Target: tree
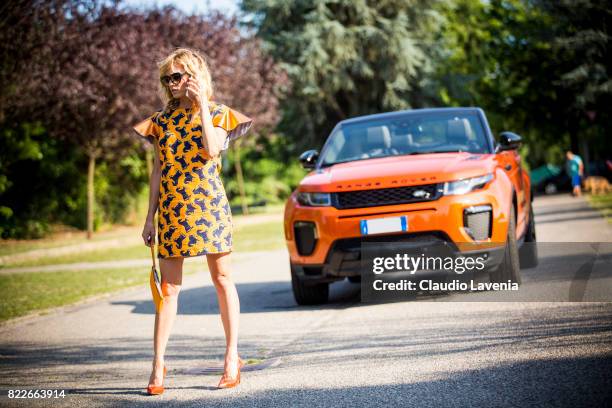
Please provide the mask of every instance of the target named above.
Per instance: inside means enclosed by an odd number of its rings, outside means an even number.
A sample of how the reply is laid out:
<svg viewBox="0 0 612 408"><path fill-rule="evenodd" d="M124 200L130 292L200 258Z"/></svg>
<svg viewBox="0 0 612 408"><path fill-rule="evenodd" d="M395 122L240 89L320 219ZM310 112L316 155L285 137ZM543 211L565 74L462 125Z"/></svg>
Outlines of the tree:
<svg viewBox="0 0 612 408"><path fill-rule="evenodd" d="M608 38L606 24L610 16L610 7L595 1L562 1L492 0L488 2L477 0L456 0L442 5L441 10L444 20L439 40L443 45L436 61L439 98L444 104L481 106L488 111L493 127L499 130L513 129L525 136L530 147L528 158L532 165L545 161L564 160L560 153L570 144L577 150L579 139L601 144L603 156L610 149L601 142L609 125L609 114L606 108L609 104L609 59L604 45ZM587 111L597 112L597 122L589 122ZM555 152L556 158L548 154L551 150Z"/></svg>
<svg viewBox="0 0 612 408"><path fill-rule="evenodd" d="M157 91L158 77L156 62L177 46L187 46L201 50L208 56L217 86L217 99L249 113L255 120L255 131L261 131L275 125L278 115L275 85L282 82L281 73L269 58L264 57L260 51L258 40L241 36L235 19L217 14L187 16L170 7L142 12L120 9L117 2L67 0L49 1L9 1L0 20L0 38L3 42L1 50L0 127L12 129L27 121L41 123L48 135L74 148L87 158L87 237L91 238L94 228L95 179L96 164L102 161L105 169L110 169L112 164L119 163L147 143L143 139L135 136L131 130L133 124L160 107ZM0 140L14 140L14 130ZM0 188L6 184L0 176ZM10 207L1 211L8 214Z"/></svg>
<svg viewBox="0 0 612 408"><path fill-rule="evenodd" d="M88 158L87 183L87 237L91 239L94 228L94 205L95 201L94 180L96 160L121 160L139 142L123 130L135 122L134 97L141 98L153 93L143 87L141 72L145 69L151 37L132 28L144 24L144 17L134 14L122 14L115 8L90 3L88 9L72 4L61 14L70 16L57 22L62 26L58 36L50 44L56 57L53 65L47 65L48 85L39 90L46 105L44 117L52 136L67 140L77 145Z"/></svg>
<svg viewBox="0 0 612 408"><path fill-rule="evenodd" d="M369 2L365 0L327 0L307 1L243 0L240 7L253 16L248 26L255 29L258 37L264 39L266 51L287 71L291 84L284 102L283 129L303 145L322 142L337 121L357 115L408 108L422 104L420 89L423 78L430 68L429 57L426 52L436 15L432 8L438 1L404 0L390 0L382 2Z"/></svg>
<svg viewBox="0 0 612 408"><path fill-rule="evenodd" d="M554 85L564 92L573 96L565 107L567 114L570 118L571 144L574 151L581 150L584 159L588 164L590 156L589 145L597 145L598 149L593 149L596 157L607 158L605 153L612 154L612 150L606 141L609 137L607 133L612 126L609 106L612 104L612 59L607 51L612 38L609 30L612 23L612 5L608 2L592 0L563 0L559 1L543 0L541 5L553 18L554 39L552 43L552 48L561 62L559 76L555 77Z"/></svg>

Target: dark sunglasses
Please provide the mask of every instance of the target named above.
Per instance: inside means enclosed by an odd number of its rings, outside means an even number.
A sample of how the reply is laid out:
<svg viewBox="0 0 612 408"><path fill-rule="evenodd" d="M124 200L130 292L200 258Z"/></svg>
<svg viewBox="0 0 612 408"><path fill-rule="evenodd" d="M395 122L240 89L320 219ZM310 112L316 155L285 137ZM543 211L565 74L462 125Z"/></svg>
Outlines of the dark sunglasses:
<svg viewBox="0 0 612 408"><path fill-rule="evenodd" d="M183 75L187 75L190 76L189 74L185 72L181 73L180 72L176 72L169 75L165 75L159 78L163 85L168 85L172 82L173 83L177 83L182 79Z"/></svg>

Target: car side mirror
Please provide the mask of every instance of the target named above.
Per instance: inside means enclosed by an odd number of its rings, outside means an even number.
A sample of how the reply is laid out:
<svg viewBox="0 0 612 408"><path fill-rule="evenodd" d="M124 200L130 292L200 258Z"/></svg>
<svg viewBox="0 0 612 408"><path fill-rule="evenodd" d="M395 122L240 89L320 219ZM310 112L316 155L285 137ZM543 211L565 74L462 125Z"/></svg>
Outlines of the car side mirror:
<svg viewBox="0 0 612 408"><path fill-rule="evenodd" d="M319 156L319 154L317 150L311 149L313 150L308 150L304 152L299 156L299 160L303 168L308 169L313 169Z"/></svg>
<svg viewBox="0 0 612 408"><path fill-rule="evenodd" d="M514 150L519 148L522 142L522 137L512 132L506 131L499 134L499 142L496 147L496 153L501 151Z"/></svg>

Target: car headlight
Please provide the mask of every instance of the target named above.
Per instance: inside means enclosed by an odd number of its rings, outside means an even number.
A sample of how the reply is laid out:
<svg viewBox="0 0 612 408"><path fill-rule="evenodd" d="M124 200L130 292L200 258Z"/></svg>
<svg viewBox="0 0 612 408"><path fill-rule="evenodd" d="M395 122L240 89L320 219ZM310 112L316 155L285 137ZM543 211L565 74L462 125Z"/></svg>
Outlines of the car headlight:
<svg viewBox="0 0 612 408"><path fill-rule="evenodd" d="M331 197L330 193L319 193L299 192L297 195L297 199L300 204L307 206L331 206Z"/></svg>
<svg viewBox="0 0 612 408"><path fill-rule="evenodd" d="M465 194L477 189L484 187L487 183L493 179L493 174L489 173L481 176L448 182L444 182L443 195L452 195Z"/></svg>

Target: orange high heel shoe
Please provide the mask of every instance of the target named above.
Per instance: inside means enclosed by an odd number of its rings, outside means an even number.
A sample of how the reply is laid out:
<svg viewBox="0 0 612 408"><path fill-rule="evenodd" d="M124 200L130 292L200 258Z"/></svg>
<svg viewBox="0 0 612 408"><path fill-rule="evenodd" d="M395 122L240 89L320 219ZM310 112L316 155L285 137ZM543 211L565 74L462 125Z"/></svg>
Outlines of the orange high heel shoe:
<svg viewBox="0 0 612 408"><path fill-rule="evenodd" d="M164 391L163 380L164 380L167 373L167 368L164 364L163 372L162 385L158 386L152 385L148 385L147 389L147 393L150 395L159 395L163 393Z"/></svg>
<svg viewBox="0 0 612 408"><path fill-rule="evenodd" d="M243 360L239 357L238 371L237 375L235 379L225 380L224 382L225 376L225 374L222 376L218 385L217 388L223 389L228 388L232 388L236 386L240 383L240 379L241 369L245 364Z"/></svg>

